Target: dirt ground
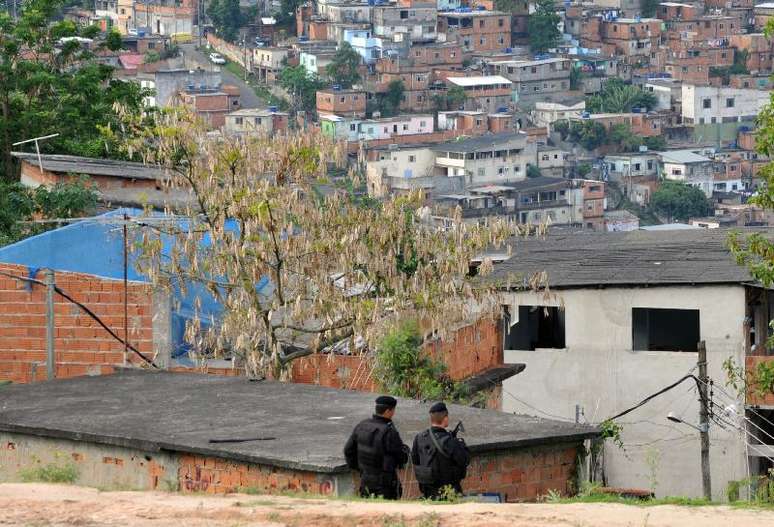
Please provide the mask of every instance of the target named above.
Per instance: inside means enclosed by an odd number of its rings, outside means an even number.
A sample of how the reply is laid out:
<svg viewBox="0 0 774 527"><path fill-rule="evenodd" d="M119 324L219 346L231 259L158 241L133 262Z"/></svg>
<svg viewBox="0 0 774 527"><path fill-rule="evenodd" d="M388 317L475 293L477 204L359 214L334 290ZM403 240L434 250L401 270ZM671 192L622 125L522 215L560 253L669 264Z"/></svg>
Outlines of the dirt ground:
<svg viewBox="0 0 774 527"><path fill-rule="evenodd" d="M394 503L243 495L214 496L149 492L102 492L91 488L63 485L39 484L1 484L0 489L0 525L34 527L54 526L221 527L299 527L308 526L331 527L484 527L545 527L549 526L588 527L626 526L637 527L660 527L664 526L699 527L759 525L774 525L774 511L741 509L725 507L687 507L667 506L641 507L613 504L513 504L502 505L469 503L450 505L428 505L420 503Z"/></svg>

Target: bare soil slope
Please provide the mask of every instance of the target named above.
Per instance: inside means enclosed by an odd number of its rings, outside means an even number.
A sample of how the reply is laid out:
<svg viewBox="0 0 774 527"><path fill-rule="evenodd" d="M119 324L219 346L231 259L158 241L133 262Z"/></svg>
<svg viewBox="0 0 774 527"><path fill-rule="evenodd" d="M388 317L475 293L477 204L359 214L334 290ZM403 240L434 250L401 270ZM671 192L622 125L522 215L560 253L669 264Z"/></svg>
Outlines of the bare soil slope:
<svg viewBox="0 0 774 527"><path fill-rule="evenodd" d="M774 510L754 510L725 507L684 507L672 506L638 507L614 504L518 504L496 505L484 504L428 505L420 503L395 503L241 495L218 496L181 494L157 492L101 492L95 489L64 485L36 484L1 484L0 489L0 526L66 526L231 527L244 526L269 527L292 526L347 527L477 527L546 527L550 526L587 527L627 526L636 527L713 527L745 525L774 525Z"/></svg>

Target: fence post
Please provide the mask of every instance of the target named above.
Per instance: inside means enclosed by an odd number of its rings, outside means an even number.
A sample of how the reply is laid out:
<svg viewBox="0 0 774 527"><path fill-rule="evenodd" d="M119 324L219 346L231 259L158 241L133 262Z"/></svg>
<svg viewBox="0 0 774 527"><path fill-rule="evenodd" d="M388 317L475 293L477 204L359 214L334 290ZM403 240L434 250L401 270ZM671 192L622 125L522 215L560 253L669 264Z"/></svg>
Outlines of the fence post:
<svg viewBox="0 0 774 527"><path fill-rule="evenodd" d="M54 271L50 269L45 269L46 299L46 340L47 362L47 379L51 380L55 378L55 360L54 337L54 296L55 280Z"/></svg>

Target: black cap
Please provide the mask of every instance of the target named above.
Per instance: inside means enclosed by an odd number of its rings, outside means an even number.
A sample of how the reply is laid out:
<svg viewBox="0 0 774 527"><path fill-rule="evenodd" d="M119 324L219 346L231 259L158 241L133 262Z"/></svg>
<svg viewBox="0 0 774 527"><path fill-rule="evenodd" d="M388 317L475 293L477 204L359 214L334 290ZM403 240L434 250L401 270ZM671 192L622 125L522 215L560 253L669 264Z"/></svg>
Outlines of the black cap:
<svg viewBox="0 0 774 527"><path fill-rule="evenodd" d="M431 413L448 412L448 411L447 407L444 402L439 402L432 405L429 412Z"/></svg>
<svg viewBox="0 0 774 527"><path fill-rule="evenodd" d="M383 395L376 398L375 402L377 405L381 405L386 406L390 408L395 408L397 405L397 401L394 397Z"/></svg>

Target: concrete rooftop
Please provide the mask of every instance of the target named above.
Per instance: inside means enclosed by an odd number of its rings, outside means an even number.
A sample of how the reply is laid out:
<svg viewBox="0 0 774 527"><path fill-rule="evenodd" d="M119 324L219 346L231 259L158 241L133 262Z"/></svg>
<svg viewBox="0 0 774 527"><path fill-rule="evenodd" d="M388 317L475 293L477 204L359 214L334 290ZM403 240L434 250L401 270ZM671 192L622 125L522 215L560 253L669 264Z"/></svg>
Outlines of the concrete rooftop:
<svg viewBox="0 0 774 527"><path fill-rule="evenodd" d="M177 451L318 472L341 472L346 470L342 448L354 425L372 413L375 394L271 381L252 381L246 378L160 372L126 371L115 375L57 380L29 385L0 386L0 431L113 445L150 451ZM453 425L461 418L467 431L464 436L472 451L481 452L577 440L595 435L595 428L532 417L451 405L450 416ZM414 435L427 427L429 403L401 399L397 408L396 425L405 443L411 445ZM276 439L238 443L209 443L211 439L230 438L270 437Z"/></svg>

